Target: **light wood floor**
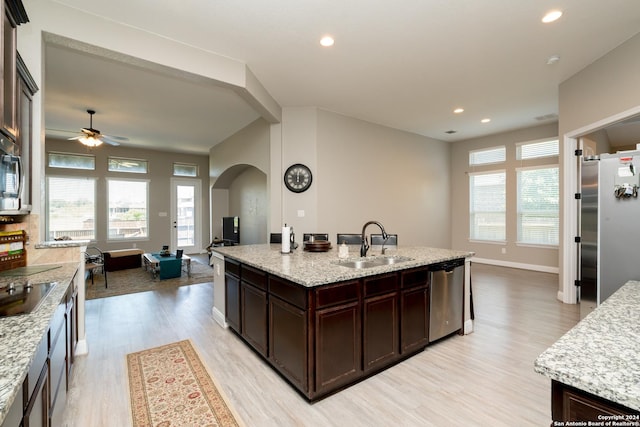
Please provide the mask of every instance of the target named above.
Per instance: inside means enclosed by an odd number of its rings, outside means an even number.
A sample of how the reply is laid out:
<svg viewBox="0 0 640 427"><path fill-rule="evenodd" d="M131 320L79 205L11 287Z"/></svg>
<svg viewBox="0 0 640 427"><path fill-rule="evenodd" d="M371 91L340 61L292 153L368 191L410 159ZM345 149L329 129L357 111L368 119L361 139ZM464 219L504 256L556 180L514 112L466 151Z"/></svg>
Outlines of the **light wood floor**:
<svg viewBox="0 0 640 427"><path fill-rule="evenodd" d="M564 305L556 299L558 275L474 264L472 270L475 311L475 333L465 336L454 336L429 347L423 352L375 376L314 404L309 404L230 331L224 330L213 321L211 314L213 287L211 283L181 287L170 291L141 293L88 301L86 306L89 355L77 358L65 415L65 426L130 426L125 354L183 339L191 339L211 372L246 426L367 426L548 426L550 422L550 381L533 371L533 360L579 320L579 308L575 305Z"/></svg>

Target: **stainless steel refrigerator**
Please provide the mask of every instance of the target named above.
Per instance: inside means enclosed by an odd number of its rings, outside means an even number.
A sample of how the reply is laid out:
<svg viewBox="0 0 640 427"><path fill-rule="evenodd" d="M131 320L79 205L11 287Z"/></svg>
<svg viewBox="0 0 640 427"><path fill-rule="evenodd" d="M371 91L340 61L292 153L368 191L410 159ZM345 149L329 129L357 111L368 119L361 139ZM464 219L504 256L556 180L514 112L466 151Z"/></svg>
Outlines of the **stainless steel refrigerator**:
<svg viewBox="0 0 640 427"><path fill-rule="evenodd" d="M585 317L598 305L603 302L625 283L629 280L640 280L640 197L638 197L638 188L640 168L640 151L630 151L614 154L603 154L598 157L583 159L581 166L580 269L580 305L581 317Z"/></svg>

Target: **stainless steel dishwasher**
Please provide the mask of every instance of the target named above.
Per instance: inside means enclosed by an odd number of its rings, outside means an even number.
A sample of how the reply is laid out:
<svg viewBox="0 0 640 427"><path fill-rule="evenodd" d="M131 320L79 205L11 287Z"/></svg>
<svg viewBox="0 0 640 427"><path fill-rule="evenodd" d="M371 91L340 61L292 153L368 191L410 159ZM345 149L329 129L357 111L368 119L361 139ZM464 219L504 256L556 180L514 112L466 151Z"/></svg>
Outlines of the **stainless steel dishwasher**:
<svg viewBox="0 0 640 427"><path fill-rule="evenodd" d="M429 267L430 273L430 295L429 304L430 308L429 331L429 342L435 341L446 336L462 329L463 321L464 293L464 259L458 259L432 265Z"/></svg>

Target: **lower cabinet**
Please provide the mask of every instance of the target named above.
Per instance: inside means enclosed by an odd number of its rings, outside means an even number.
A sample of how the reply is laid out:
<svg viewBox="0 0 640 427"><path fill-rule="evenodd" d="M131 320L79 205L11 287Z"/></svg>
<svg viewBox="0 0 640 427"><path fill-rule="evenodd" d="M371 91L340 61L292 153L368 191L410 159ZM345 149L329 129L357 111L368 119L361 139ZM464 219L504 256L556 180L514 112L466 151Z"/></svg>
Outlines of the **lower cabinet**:
<svg viewBox="0 0 640 427"><path fill-rule="evenodd" d="M230 328L231 328L240 334L241 329L240 298L240 281L239 277L227 272L225 274L225 311L226 321ZM226 263L224 269L228 268Z"/></svg>
<svg viewBox="0 0 640 427"><path fill-rule="evenodd" d="M77 284L74 277L65 296L58 306L52 317L48 332L44 334L40 343L36 348L32 362L22 386L22 393L18 393L1 427L49 427L56 427L62 425L62 421L74 358L75 349L78 340L77 333Z"/></svg>
<svg viewBox="0 0 640 427"><path fill-rule="evenodd" d="M267 295L266 291L255 287L245 282L241 282L241 318L242 325L241 330L241 334L245 340L251 344L254 349L264 356L267 357Z"/></svg>
<svg viewBox="0 0 640 427"><path fill-rule="evenodd" d="M401 340L400 353L407 354L423 349L428 343L429 319L429 271L425 268L420 268L401 272L400 277L400 310Z"/></svg>
<svg viewBox="0 0 640 427"><path fill-rule="evenodd" d="M639 412L586 392L564 384L552 379L552 415L553 421L564 422L573 421L594 422L603 420L603 416L620 416L639 415ZM635 417L627 420L637 422L639 418ZM620 420L625 420L625 418L620 418Z"/></svg>
<svg viewBox="0 0 640 427"><path fill-rule="evenodd" d="M23 418L23 427L37 427L54 426L61 425L51 423L50 416L50 395L48 362L45 364L37 380L34 392L30 399Z"/></svg>
<svg viewBox="0 0 640 427"><path fill-rule="evenodd" d="M365 372L382 368L394 362L399 357L399 340L398 285L397 275L395 273L363 279L364 290L363 303L363 368Z"/></svg>
<svg viewBox="0 0 640 427"><path fill-rule="evenodd" d="M288 381L309 400L316 400L373 374L426 347L428 343L428 267L385 274L315 287L305 287L225 257L226 320L230 327L261 355Z"/></svg>

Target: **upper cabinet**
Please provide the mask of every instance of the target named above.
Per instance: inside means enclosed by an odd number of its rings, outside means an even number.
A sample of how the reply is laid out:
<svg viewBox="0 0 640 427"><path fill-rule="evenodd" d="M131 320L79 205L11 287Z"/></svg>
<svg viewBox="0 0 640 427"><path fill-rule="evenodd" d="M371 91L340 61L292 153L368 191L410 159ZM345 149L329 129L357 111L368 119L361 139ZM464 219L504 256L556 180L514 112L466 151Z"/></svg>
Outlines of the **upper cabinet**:
<svg viewBox="0 0 640 427"><path fill-rule="evenodd" d="M0 86L1 95L0 98L0 129L4 134L15 142L17 138L19 125L18 121L17 56L17 26L29 21L23 4L21 0L4 0L1 4L2 19L1 24L0 34L2 34L2 42L0 45L2 62L0 64L1 69L0 76L2 80Z"/></svg>

